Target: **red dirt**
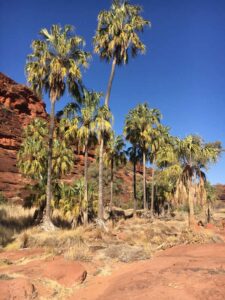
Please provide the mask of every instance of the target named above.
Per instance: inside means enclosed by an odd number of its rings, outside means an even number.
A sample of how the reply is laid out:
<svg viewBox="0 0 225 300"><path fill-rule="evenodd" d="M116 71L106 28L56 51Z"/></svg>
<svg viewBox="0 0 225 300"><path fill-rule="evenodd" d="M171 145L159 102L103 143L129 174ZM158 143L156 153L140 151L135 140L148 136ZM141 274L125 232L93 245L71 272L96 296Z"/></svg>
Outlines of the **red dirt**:
<svg viewBox="0 0 225 300"><path fill-rule="evenodd" d="M49 257L40 249L28 249L13 251L8 251L0 253L0 300L17 299L39 299L41 296L44 299L55 299L56 293L59 293L57 299L84 300L118 300L122 299L131 300L181 300L191 299L202 300L220 300L225 299L225 244L184 245L175 247L159 253L151 260L141 261L129 264L117 263L113 263L112 267L113 273L107 276L97 275L96 271L98 267L97 261L83 265L78 262L65 260L62 256ZM85 280L87 274L87 269L89 277ZM62 290L64 294L60 294ZM65 294L66 290L69 294Z"/></svg>
<svg viewBox="0 0 225 300"><path fill-rule="evenodd" d="M155 300L177 300L195 299L202 300L220 300L225 299L225 244L208 244L204 245L188 245L175 247L162 252L151 260L133 263L129 265L125 265L113 274L107 277L96 277L89 282L86 287L80 289L74 293L70 300L118 300L122 299L131 300Z"/></svg>
<svg viewBox="0 0 225 300"><path fill-rule="evenodd" d="M46 258L46 254L38 249L25 249L27 250L10 251L1 253L0 258L0 300L19 299L39 299L39 297L44 297L44 299L52 299L54 292L54 285L59 286L62 288L71 288L76 284L82 283L86 278L87 273L84 267L79 262L66 260L60 256L50 257ZM49 283L53 283L53 286L49 285Z"/></svg>
<svg viewBox="0 0 225 300"><path fill-rule="evenodd" d="M12 300L29 299L35 299L37 292L33 284L29 282L30 281L24 278L17 278L15 279L9 279L2 281L0 281L0 288L1 292L0 297L1 300L7 300L14 299Z"/></svg>
<svg viewBox="0 0 225 300"><path fill-rule="evenodd" d="M7 260L14 262L18 260L26 258L26 259L29 258L40 256L43 254L44 254L44 250L40 248L37 248L33 249L22 249L15 251L0 252L0 261L6 259L7 257Z"/></svg>

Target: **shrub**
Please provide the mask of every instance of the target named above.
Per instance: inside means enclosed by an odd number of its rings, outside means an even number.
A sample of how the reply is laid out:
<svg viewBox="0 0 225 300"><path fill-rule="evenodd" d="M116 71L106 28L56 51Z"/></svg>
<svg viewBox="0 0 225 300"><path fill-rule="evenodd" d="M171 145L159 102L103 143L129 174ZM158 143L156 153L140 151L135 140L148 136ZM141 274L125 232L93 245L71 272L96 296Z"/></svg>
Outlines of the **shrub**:
<svg viewBox="0 0 225 300"><path fill-rule="evenodd" d="M0 192L0 205L3 204L4 204L8 201L7 200L3 194L4 193Z"/></svg>

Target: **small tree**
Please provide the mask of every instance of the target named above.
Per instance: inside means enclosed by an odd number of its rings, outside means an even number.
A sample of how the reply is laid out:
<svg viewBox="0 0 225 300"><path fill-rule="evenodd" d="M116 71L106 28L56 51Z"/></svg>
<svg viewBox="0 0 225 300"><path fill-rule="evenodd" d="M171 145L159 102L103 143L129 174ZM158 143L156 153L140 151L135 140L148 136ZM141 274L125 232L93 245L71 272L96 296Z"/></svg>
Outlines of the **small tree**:
<svg viewBox="0 0 225 300"><path fill-rule="evenodd" d="M35 192L37 195L36 200L40 205L43 200L46 204L46 193L44 196L44 192L47 182L48 156L47 157L48 149L48 137L49 133L48 124L45 120L41 119L35 119L25 128L23 136L23 141L18 152L17 159L17 164L20 171L23 175L33 180L36 184L37 188ZM67 174L72 169L74 161L73 159L74 157L73 152L61 134L62 126L63 121L61 121L57 128L55 132L53 144L52 154L52 177L53 187L57 183L61 176ZM52 192L54 196L54 188ZM43 209L46 205L42 205ZM34 189L31 190L34 192Z"/></svg>
<svg viewBox="0 0 225 300"><path fill-rule="evenodd" d="M198 178L205 178L205 173L201 170L209 166L207 165L216 161L220 153L221 149L221 145L216 143L206 144L204 142L199 136L190 135L185 138L179 142L179 158L183 168L182 175L182 179L186 187L188 195L189 217L189 226L191 226L195 223L194 212L194 205L193 198L191 193L194 181Z"/></svg>

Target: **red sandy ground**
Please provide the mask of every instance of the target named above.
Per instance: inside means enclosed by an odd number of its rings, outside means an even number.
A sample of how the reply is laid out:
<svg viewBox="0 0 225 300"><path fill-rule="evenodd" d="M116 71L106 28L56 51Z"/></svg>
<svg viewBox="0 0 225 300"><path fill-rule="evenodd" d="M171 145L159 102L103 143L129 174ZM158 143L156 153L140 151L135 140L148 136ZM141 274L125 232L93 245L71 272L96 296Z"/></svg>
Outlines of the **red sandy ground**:
<svg viewBox="0 0 225 300"><path fill-rule="evenodd" d="M162 251L150 260L141 261L127 264L114 262L111 266L113 271L111 275L104 276L95 274L100 262L82 263L65 260L62 256L50 257L40 249L25 249L23 250L0 252L0 300L44 299L95 300L187 300L220 300L225 299L225 243L213 244L189 245L183 245ZM88 271L88 277L86 277Z"/></svg>
<svg viewBox="0 0 225 300"><path fill-rule="evenodd" d="M187 300L197 299L200 300L220 300L225 299L225 244L207 244L205 245L184 245L175 247L162 252L151 260L138 262L123 266L111 276L103 277L96 277L88 283L86 287L78 289L70 299L71 300L119 300L123 299L130 300Z"/></svg>

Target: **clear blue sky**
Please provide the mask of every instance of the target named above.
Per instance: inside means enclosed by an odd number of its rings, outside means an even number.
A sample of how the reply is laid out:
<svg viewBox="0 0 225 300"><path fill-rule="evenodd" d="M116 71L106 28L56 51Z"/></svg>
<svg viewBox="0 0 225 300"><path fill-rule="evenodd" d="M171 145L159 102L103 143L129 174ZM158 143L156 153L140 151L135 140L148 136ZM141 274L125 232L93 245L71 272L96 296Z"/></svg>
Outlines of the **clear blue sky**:
<svg viewBox="0 0 225 300"><path fill-rule="evenodd" d="M128 66L117 69L112 91L110 106L114 115L116 133L121 133L126 113L138 103L147 101L151 107L159 108L163 114L163 123L171 127L172 134L182 137L190 133L199 134L207 141L220 140L225 146L225 0L135 0L130 2L141 4L144 10L144 16L152 22L152 27L143 33L143 39L147 46L147 54L130 61ZM97 23L97 15L100 10L109 8L111 0L87 0L83 1L73 0L0 0L0 70L18 82L25 83L24 68L27 53L31 52L30 47L31 41L37 38L40 29L55 23L63 25L68 24L75 25L77 33L86 39L86 49L92 52L92 39ZM84 82L88 88L105 92L110 70L110 66L103 62L100 62L97 56L93 55L90 67L83 75ZM225 157L223 157L216 166L211 167L208 173L209 180L214 183L220 182L224 183ZM58 109L70 99L64 97L62 103L58 105Z"/></svg>

